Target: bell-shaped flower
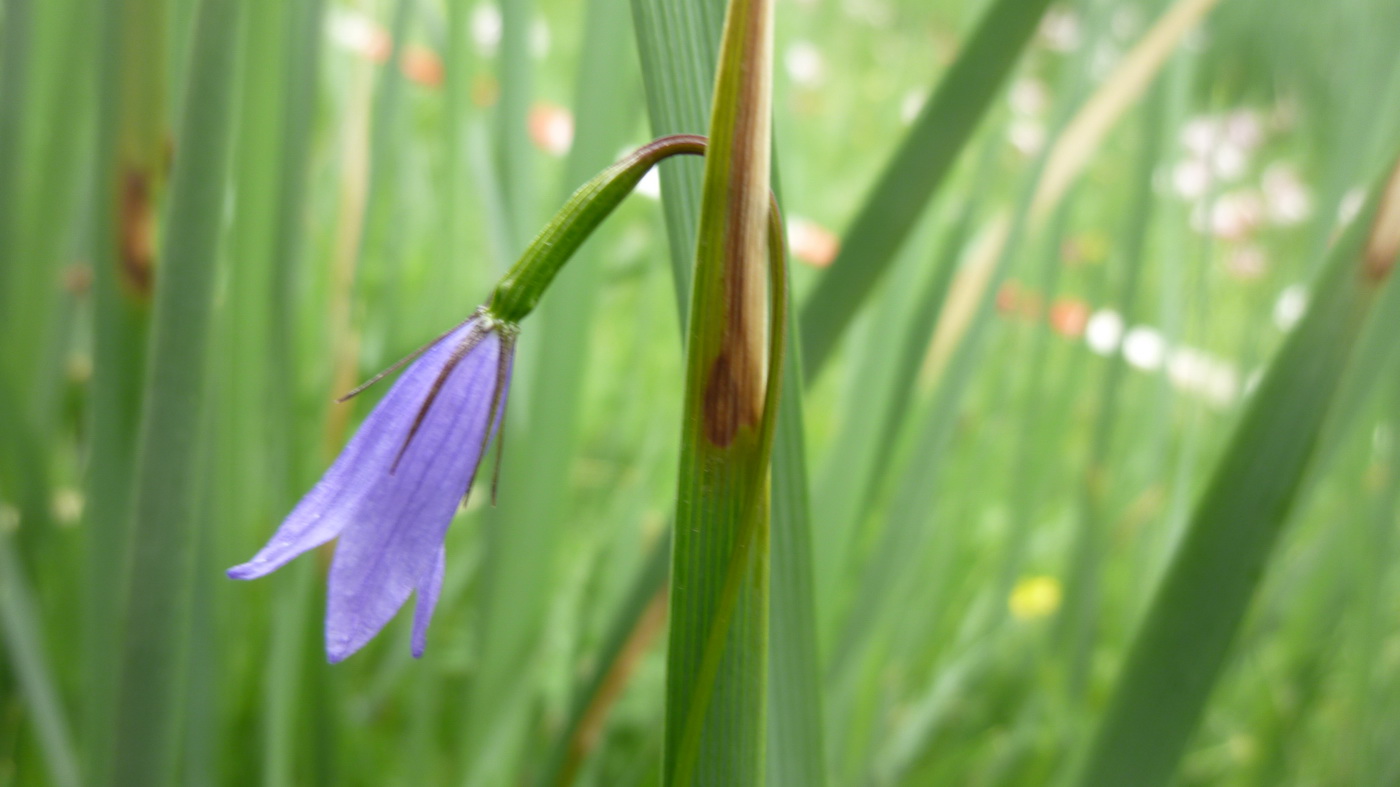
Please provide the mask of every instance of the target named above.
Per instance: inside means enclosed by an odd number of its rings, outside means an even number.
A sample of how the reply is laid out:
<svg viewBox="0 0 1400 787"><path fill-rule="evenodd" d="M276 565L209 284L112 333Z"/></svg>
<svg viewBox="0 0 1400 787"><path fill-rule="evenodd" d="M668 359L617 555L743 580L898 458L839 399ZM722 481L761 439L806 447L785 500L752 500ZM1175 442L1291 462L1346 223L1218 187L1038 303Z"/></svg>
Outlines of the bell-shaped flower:
<svg viewBox="0 0 1400 787"><path fill-rule="evenodd" d="M414 592L416 597L411 650L416 658L424 652L426 632L443 584L445 562L444 537L454 514L471 487L485 451L502 422L512 366L516 329L482 311L401 363L412 362L367 418L322 478L297 505L270 540L250 561L227 571L230 578L253 579L272 572L300 554L338 537L329 577L325 635L328 660L335 663L357 651L384 628ZM392 371L393 367L346 397L352 396Z"/></svg>
<svg viewBox="0 0 1400 787"><path fill-rule="evenodd" d="M472 318L346 396L351 397L408 362L412 363L369 416L317 485L303 498L266 545L252 560L227 571L233 579L252 579L269 574L303 552L339 538L329 576L326 646L330 662L338 662L361 648L391 620L411 594L417 594L412 640L413 656L422 655L428 627L442 586L445 567L444 536L459 503L470 490L483 455L503 420L518 323L532 311L560 268L656 162L672 155L703 155L706 143L702 136L675 135L652 141L612 165L579 188L535 238L494 289L489 300Z"/></svg>

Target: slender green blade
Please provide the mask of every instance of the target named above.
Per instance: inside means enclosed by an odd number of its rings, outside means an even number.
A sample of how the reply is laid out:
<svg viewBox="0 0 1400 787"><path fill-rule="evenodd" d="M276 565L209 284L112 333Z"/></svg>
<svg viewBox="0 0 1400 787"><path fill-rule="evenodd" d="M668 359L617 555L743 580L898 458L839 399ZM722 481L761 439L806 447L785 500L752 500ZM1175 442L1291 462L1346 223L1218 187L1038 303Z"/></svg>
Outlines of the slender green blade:
<svg viewBox="0 0 1400 787"><path fill-rule="evenodd" d="M681 133L706 134L724 2L720 0L687 3L681 0L633 0L632 6L652 131L657 136ZM679 156L660 164L662 194L666 215L677 304L682 326L686 325L690 304L691 280L703 162Z"/></svg>
<svg viewBox="0 0 1400 787"><path fill-rule="evenodd" d="M672 548L671 534L668 530L652 547L641 568L623 597L621 606L610 622L598 655L598 664L575 697L569 712L569 718L555 744L551 747L546 764L536 781L540 787L563 786L573 783L588 752L590 738L596 736L610 703L629 675L631 668L629 661L638 658L637 647L646 641L659 620L651 620L654 608L664 620L665 607L656 609L654 605L664 601Z"/></svg>
<svg viewBox="0 0 1400 787"><path fill-rule="evenodd" d="M1115 354L1103 368L1098 394L1098 407L1079 497L1078 523L1063 612L1057 621L1068 652L1070 693L1077 698L1085 688L1100 606L1100 568L1107 515L1105 480L1111 473L1110 459L1126 362L1122 354ZM1137 320L1137 305L1150 222L1154 208L1153 178L1160 160L1167 92L1165 85L1158 85L1142 118L1143 133L1129 218L1124 234L1119 292L1114 300L1127 323Z"/></svg>
<svg viewBox="0 0 1400 787"><path fill-rule="evenodd" d="M999 0L987 12L970 41L917 118L846 233L839 254L801 308L801 338L808 380L818 375L861 304L891 262L987 110L1047 6L1049 0Z"/></svg>
<svg viewBox="0 0 1400 787"><path fill-rule="evenodd" d="M87 471L85 522L91 536L87 539L85 637L87 679L84 688L84 769L93 779L106 772L117 680L109 655L117 650L123 564L112 556L125 554L129 535L132 486L150 317L150 289L142 284L143 263L130 240L140 228L132 226L133 200L153 194L154 184L162 179L143 156L133 157L132 150L145 150L148 144L131 139L134 132L165 134L164 122L146 130L126 119L128 115L144 111L165 118L163 57L131 58L123 54L134 47L161 52L164 33L163 2L105 1L98 13L99 42L93 76L96 98L92 188L88 203L92 218L90 253L93 264L93 372L90 388L91 445Z"/></svg>
<svg viewBox="0 0 1400 787"><path fill-rule="evenodd" d="M795 341L797 335L790 312L788 357L784 360L784 379L795 382L782 388L773 458L769 708L768 779L773 784L791 783L818 786L825 782L822 697L817 652L805 440L802 423L800 357ZM719 38L720 3L686 3L669 0L635 1L633 6L653 131L658 134L702 131L710 100L707 89L713 77L714 54ZM662 164L663 199L671 245L674 276L684 325L699 184L699 162L673 159Z"/></svg>
<svg viewBox="0 0 1400 787"><path fill-rule="evenodd" d="M763 282L768 255L773 13L767 0L732 0L727 13L716 78L703 185L687 347L687 370L672 577L670 647L668 652L663 780L669 785L710 784L749 785L763 781L768 633L769 456L781 358L770 357L764 374ZM781 352L782 312L772 312L773 353ZM776 276L768 284L777 305L786 297Z"/></svg>
<svg viewBox="0 0 1400 787"><path fill-rule="evenodd" d="M103 784L169 784L174 772L183 668L189 621L197 526L195 476L198 465L202 404L216 272L217 250L225 196L224 179L231 135L231 117L239 4L230 0L202 0L197 14L191 52L191 68L180 128L181 147L175 163L160 286L157 291L146 402L142 418L135 482L132 546L127 567L114 754Z"/></svg>
<svg viewBox="0 0 1400 787"><path fill-rule="evenodd" d="M497 522L492 524L491 551L484 575L482 649L474 723L482 730L497 726L500 707L531 700L540 681L521 680L522 675L540 676L538 652L548 629L548 614L557 590L557 556L568 514L570 471L577 457L582 388L589 368L590 329L602 280L602 261L587 244L566 265L538 309L539 315L524 332L517 364L531 366L532 378L523 427L513 434L504 455ZM574 102L577 131L565 169L562 193L566 196L609 163L626 138L628 122L637 118L626 110L628 67L625 57L630 30L625 6L596 0L589 3ZM563 767L561 746L572 739L572 724L564 733L549 767L551 783Z"/></svg>
<svg viewBox="0 0 1400 787"><path fill-rule="evenodd" d="M9 666L14 672L28 707L33 715L49 776L58 787L76 787L81 783L77 758L65 712L54 679L39 625L32 591L12 547L10 534L0 532L0 632Z"/></svg>
<svg viewBox="0 0 1400 787"><path fill-rule="evenodd" d="M1342 375L1382 283L1400 250L1400 170L1396 170L1380 193L1335 246L1307 314L1277 354L1200 499L1189 526L1135 638L1077 782L1084 785L1132 784L1150 787L1168 782L1203 710L1296 497Z"/></svg>
<svg viewBox="0 0 1400 787"><path fill-rule="evenodd" d="M500 102L497 108L495 151L511 257L524 249L535 229L533 155L526 132L532 91L532 78L530 32L533 21L534 0L504 0L502 4L500 76L501 84Z"/></svg>
<svg viewBox="0 0 1400 787"><path fill-rule="evenodd" d="M814 551L811 532L801 385L802 369L800 347L792 341L784 359L783 379L791 382L781 388L772 464L771 559L767 783L773 785L804 785L818 787L826 783L823 694L821 690L814 580ZM797 335L796 312L789 306L787 328L789 338Z"/></svg>

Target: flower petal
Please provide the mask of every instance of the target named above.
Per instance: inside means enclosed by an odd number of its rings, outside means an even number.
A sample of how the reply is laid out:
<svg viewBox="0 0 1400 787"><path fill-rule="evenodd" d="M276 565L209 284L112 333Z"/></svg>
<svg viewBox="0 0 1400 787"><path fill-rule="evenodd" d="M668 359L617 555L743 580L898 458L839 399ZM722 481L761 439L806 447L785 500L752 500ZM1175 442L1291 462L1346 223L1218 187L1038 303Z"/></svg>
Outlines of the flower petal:
<svg viewBox="0 0 1400 787"><path fill-rule="evenodd" d="M360 510L380 476L384 474L397 453L421 403L450 355L475 324L474 320L464 324L426 351L400 377L362 424L357 432L318 483L296 506L266 545L250 561L227 570L228 576L235 579L254 579L270 573L302 553L334 538L353 522L361 519Z"/></svg>
<svg viewBox="0 0 1400 787"><path fill-rule="evenodd" d="M437 557L430 572L418 586L411 644L413 658L421 658L425 650L427 629L429 625L442 590L445 572L445 547L439 547Z"/></svg>
<svg viewBox="0 0 1400 787"><path fill-rule="evenodd" d="M487 438L486 430L496 388L502 344L499 334L491 333L452 369L410 443L398 454L421 405L454 345L444 343L446 354L423 357L411 371L422 366L431 370L419 394L396 412L397 430L393 439L381 440L387 449L362 480L366 487L350 522L341 534L330 572L326 626L327 655L335 663L359 649L383 628L434 567L446 530L475 473ZM504 400L506 384L500 394Z"/></svg>

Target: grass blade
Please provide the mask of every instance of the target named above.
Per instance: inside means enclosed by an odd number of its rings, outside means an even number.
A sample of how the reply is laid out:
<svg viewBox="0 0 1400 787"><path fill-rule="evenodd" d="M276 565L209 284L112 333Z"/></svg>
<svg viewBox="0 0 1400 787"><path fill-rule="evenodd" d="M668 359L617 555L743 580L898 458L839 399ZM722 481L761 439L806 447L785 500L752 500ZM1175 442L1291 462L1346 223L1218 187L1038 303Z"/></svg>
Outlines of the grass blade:
<svg viewBox="0 0 1400 787"><path fill-rule="evenodd" d="M118 649L120 590L125 566L111 556L125 554L129 538L132 484L142 402L150 313L150 288L141 286L142 261L133 253L132 233L154 228L131 226L131 216L145 215L131 204L131 183L155 184L164 178L147 157L134 155L156 143L137 134L165 134L164 122L144 126L126 119L131 114L144 111L165 116L162 58L133 58L124 53L141 46L153 51L164 35L162 4L108 0L100 6L98 55L92 77L97 97L93 186L89 206L92 215L91 252L93 263L93 373L90 387L91 451L87 469L85 523L89 533L86 546L85 648L87 652L83 732L84 770L94 779L106 773L111 748L112 718L117 680L109 655Z"/></svg>
<svg viewBox="0 0 1400 787"><path fill-rule="evenodd" d="M802 785L820 787L826 783L823 694L821 689L814 570L801 386L802 370L800 346L790 344L784 361L783 378L793 383L781 388L772 463L771 558L767 783L774 785ZM786 330L791 337L797 333L796 312L789 306Z"/></svg>
<svg viewBox="0 0 1400 787"><path fill-rule="evenodd" d="M9 534L0 533L0 630L7 655L35 724L52 783L61 787L76 787L81 783L77 760L64 710L45 654L33 598L20 563L13 551Z"/></svg>
<svg viewBox="0 0 1400 787"><path fill-rule="evenodd" d="M572 785L583 761L600 733L605 714L631 672L636 658L665 620L665 592L672 547L669 529L652 547L640 572L625 595L622 606L610 624L598 656L598 664L574 698L567 723L547 759L547 764L536 782L540 787Z"/></svg>
<svg viewBox="0 0 1400 787"><path fill-rule="evenodd" d="M801 386L795 383L782 389L773 457L770 643L768 777L771 784L792 783L819 787L824 781L825 763L812 570L812 552L801 403ZM714 51L718 43L720 4L635 0L633 8L653 130L657 134L702 130L709 105L707 87L713 76ZM699 162L674 159L661 164L664 203L682 326L685 322L699 180ZM799 348L792 342L782 373L788 381L801 380ZM798 333L790 320L789 335L794 341Z"/></svg>
<svg viewBox="0 0 1400 787"><path fill-rule="evenodd" d="M633 0L632 8L653 135L659 136L681 133L706 134L715 61L724 6L722 1L686 2L682 0ZM682 327L687 324L703 162L677 156L660 165L663 204L665 208L678 311Z"/></svg>
<svg viewBox="0 0 1400 787"><path fill-rule="evenodd" d="M198 464L201 411L215 281L218 242L225 193L224 178L229 150L234 72L239 4L230 0L202 0L197 14L191 52L191 70L180 128L181 149L175 163L162 277L156 298L148 390L140 434L133 509L132 547L128 564L114 754L103 783L161 785L173 778L179 729L179 709L195 555L195 472Z"/></svg>
<svg viewBox="0 0 1400 787"><path fill-rule="evenodd" d="M672 576L670 648L668 652L663 780L666 785L712 784L749 785L763 781L768 631L769 462L781 372L786 298L781 260L782 238L770 238L769 191L773 29L772 5L765 0L732 0L727 12L711 111L687 344L687 371ZM771 342L764 374L762 282L770 240L778 257L769 280Z"/></svg>

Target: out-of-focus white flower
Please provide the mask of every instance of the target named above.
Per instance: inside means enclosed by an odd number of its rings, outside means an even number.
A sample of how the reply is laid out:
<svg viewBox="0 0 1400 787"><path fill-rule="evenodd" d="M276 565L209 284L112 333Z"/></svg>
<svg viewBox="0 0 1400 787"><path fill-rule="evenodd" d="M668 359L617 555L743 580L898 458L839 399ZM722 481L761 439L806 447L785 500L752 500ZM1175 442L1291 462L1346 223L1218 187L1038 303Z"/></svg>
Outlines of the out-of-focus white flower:
<svg viewBox="0 0 1400 787"><path fill-rule="evenodd" d="M1124 325L1122 317L1116 312L1108 309L1100 309L1092 314L1084 329L1085 342L1091 351L1102 356L1111 356L1118 348L1123 335Z"/></svg>
<svg viewBox="0 0 1400 787"><path fill-rule="evenodd" d="M1259 113L1251 109L1238 109L1228 113L1223 122L1223 130L1224 138L1229 142L1247 151L1255 149L1262 143L1264 136L1264 129L1263 122Z"/></svg>
<svg viewBox="0 0 1400 787"><path fill-rule="evenodd" d="M1167 365L1167 378L1179 389L1197 394L1217 405L1225 405L1234 400L1238 393L1239 387L1238 375L1231 365L1203 351L1187 347L1179 347L1171 352Z"/></svg>
<svg viewBox="0 0 1400 787"><path fill-rule="evenodd" d="M1183 127L1180 136L1180 141L1183 147L1192 154L1202 159L1208 159L1219 144L1223 135L1223 131L1219 119L1208 115L1201 115L1189 119Z"/></svg>
<svg viewBox="0 0 1400 787"><path fill-rule="evenodd" d="M1013 113L1022 116L1038 116L1043 113L1048 104L1048 92L1043 82L1035 77L1022 77L1014 82L1008 94L1008 100Z"/></svg>
<svg viewBox="0 0 1400 787"><path fill-rule="evenodd" d="M1077 49L1081 42L1081 34L1079 20L1074 12L1064 7L1058 6L1048 10L1042 19L1038 32L1046 47L1054 51L1064 53L1071 52Z"/></svg>
<svg viewBox="0 0 1400 787"><path fill-rule="evenodd" d="M482 3L475 6L472 10L470 20L470 27L472 38L482 54L486 56L494 55L499 45L502 32L502 21L499 8L493 3Z"/></svg>
<svg viewBox="0 0 1400 787"><path fill-rule="evenodd" d="M528 128L532 142L543 151L554 156L562 156L568 152L572 144L574 133L574 120L570 111L565 108L545 102L539 102L530 108L528 119Z"/></svg>
<svg viewBox="0 0 1400 787"><path fill-rule="evenodd" d="M1308 294L1306 288L1300 284L1294 284L1284 289L1280 294L1274 305L1272 317L1277 328L1282 331L1288 331L1299 321L1306 311L1308 303Z"/></svg>
<svg viewBox="0 0 1400 787"><path fill-rule="evenodd" d="M1203 160L1193 157L1189 157L1177 163L1172 171L1172 187L1176 194L1185 200L1194 200L1202 198L1209 192L1213 179L1210 166Z"/></svg>
<svg viewBox="0 0 1400 787"><path fill-rule="evenodd" d="M900 119L906 125L912 123L922 110L928 95L927 89L917 88L907 92L901 101L900 108Z"/></svg>
<svg viewBox="0 0 1400 787"><path fill-rule="evenodd" d="M813 43L806 41L796 41L788 46L784 54L784 63L787 73L794 83L807 87L819 86L825 79L825 61L820 51Z"/></svg>
<svg viewBox="0 0 1400 787"><path fill-rule="evenodd" d="M347 50L375 61L381 61L389 55L392 43L387 33L365 14L336 8L332 8L327 12L326 28L328 36L333 42Z"/></svg>
<svg viewBox="0 0 1400 787"><path fill-rule="evenodd" d="M1352 188L1344 194L1338 206L1338 223L1344 226L1349 224L1359 213L1364 203L1366 193L1360 188Z"/></svg>
<svg viewBox="0 0 1400 787"><path fill-rule="evenodd" d="M1226 266L1228 271L1237 278L1245 280L1252 280L1257 279L1263 275L1267 268L1267 257L1262 249L1258 245L1249 244L1234 248L1226 259Z"/></svg>
<svg viewBox="0 0 1400 787"><path fill-rule="evenodd" d="M1226 139L1214 151L1211 157L1214 172L1222 181L1234 181L1243 175L1248 163L1248 154L1246 148Z"/></svg>
<svg viewBox="0 0 1400 787"><path fill-rule="evenodd" d="M529 49L532 56L536 59L542 59L546 57L551 49L552 41L551 31L545 19L541 17L535 19L531 25L529 39Z"/></svg>
<svg viewBox="0 0 1400 787"><path fill-rule="evenodd" d="M1131 365L1145 371L1156 371L1162 367L1167 353L1167 343L1159 331L1147 326L1135 326L1124 336L1122 349L1125 360Z"/></svg>
<svg viewBox="0 0 1400 787"><path fill-rule="evenodd" d="M1294 225L1307 219L1311 214L1312 202L1309 190L1292 167L1283 163L1273 163L1264 171L1261 181L1269 218L1276 224L1284 226Z"/></svg>
<svg viewBox="0 0 1400 787"><path fill-rule="evenodd" d="M1019 152L1027 156L1035 155L1042 149L1045 142L1045 131L1040 122L1026 118L1017 118L1012 120L1007 129L1007 134L1010 144Z"/></svg>
<svg viewBox="0 0 1400 787"><path fill-rule="evenodd" d="M1197 232L1208 233L1225 240L1239 241L1248 237L1261 223L1264 213L1263 204L1257 195L1249 191L1237 191L1222 195L1211 203L1208 210L1204 204L1198 205L1192 214L1192 226Z"/></svg>

